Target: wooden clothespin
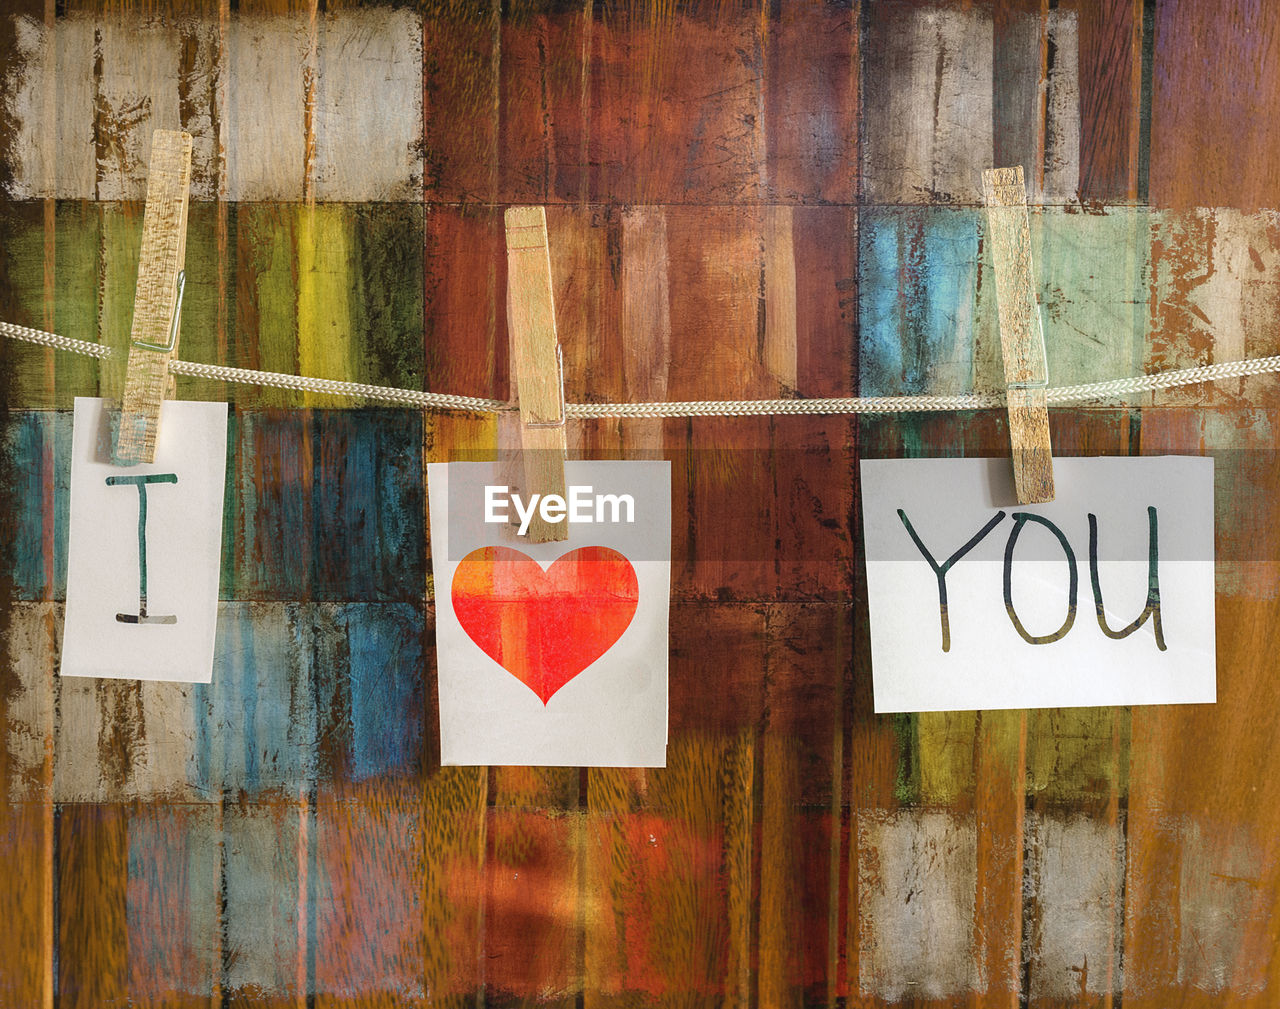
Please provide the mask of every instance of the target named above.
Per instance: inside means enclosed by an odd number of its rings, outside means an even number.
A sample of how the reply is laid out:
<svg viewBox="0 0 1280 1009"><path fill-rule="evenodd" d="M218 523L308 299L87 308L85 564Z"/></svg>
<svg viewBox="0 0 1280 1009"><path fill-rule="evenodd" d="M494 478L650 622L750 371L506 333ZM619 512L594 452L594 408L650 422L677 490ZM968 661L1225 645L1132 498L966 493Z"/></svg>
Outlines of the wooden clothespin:
<svg viewBox="0 0 1280 1009"><path fill-rule="evenodd" d="M562 358L557 339L547 227L544 207L509 207L505 213L506 239L508 260L507 297L508 321L521 426L520 437L523 477L522 496L529 500L532 494L565 496L564 464L567 446L566 440ZM539 513L530 525L525 538L534 543L567 539L567 522L546 522Z"/></svg>
<svg viewBox="0 0 1280 1009"><path fill-rule="evenodd" d="M184 267L193 138L185 132L157 130L153 134L133 318L124 392L114 442L113 461L121 466L153 462L162 400L174 394L174 379L169 373L169 363L177 354L181 303L185 281Z"/></svg>
<svg viewBox="0 0 1280 1009"><path fill-rule="evenodd" d="M1014 472L1018 504L1052 502L1054 495L1052 456L1046 397L1048 378L1046 352L1032 269L1027 201L1022 166L984 170L983 185L991 237Z"/></svg>

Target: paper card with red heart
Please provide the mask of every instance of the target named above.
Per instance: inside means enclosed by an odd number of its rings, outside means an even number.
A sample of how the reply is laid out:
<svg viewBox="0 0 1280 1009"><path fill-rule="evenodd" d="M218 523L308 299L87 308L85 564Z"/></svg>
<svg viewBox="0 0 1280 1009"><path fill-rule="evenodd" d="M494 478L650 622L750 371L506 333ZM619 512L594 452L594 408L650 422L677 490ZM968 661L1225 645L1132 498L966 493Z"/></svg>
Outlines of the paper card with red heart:
<svg viewBox="0 0 1280 1009"><path fill-rule="evenodd" d="M428 467L432 568L435 593L438 685L442 764L664 767L667 735L667 672L670 577L670 468L666 461L570 461L565 464L566 492L562 497L534 498L507 484L496 462L432 463ZM528 542L534 515L568 530L566 540L543 543Z"/></svg>

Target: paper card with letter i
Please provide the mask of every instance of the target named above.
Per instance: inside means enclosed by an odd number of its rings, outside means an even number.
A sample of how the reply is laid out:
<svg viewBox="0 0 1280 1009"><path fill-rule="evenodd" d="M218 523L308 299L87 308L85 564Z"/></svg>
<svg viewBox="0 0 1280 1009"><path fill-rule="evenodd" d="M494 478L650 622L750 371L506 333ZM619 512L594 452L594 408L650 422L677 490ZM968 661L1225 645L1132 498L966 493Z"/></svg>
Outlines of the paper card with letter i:
<svg viewBox="0 0 1280 1009"><path fill-rule="evenodd" d="M435 604L442 764L665 767L670 556L670 470L665 461L567 461L564 494L522 494L496 462L432 463L427 467ZM530 531L539 520L568 534L561 540L530 542Z"/></svg>
<svg viewBox="0 0 1280 1009"><path fill-rule="evenodd" d="M211 681L218 598L226 454L227 404L167 400L162 403L154 463L124 466L112 463L110 403L98 398L76 398L74 405L66 609L60 675L207 683Z"/></svg>

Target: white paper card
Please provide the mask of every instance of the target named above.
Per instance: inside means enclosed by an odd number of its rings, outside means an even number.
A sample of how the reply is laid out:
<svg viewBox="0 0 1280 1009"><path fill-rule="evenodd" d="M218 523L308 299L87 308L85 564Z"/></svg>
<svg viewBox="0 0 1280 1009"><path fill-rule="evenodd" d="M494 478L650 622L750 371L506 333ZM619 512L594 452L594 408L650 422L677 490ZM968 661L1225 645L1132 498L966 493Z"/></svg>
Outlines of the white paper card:
<svg viewBox="0 0 1280 1009"><path fill-rule="evenodd" d="M66 613L60 673L64 675L207 683L211 681L219 585L227 432L227 404L167 400L163 403L154 463L121 467L111 463L110 420L106 400L77 397L74 403Z"/></svg>
<svg viewBox="0 0 1280 1009"><path fill-rule="evenodd" d="M1056 501L1042 505L1017 505L1009 459L863 460L861 468L875 711L896 712L1213 702L1216 697L1214 597L1213 459L1180 457L1110 457L1054 459Z"/></svg>
<svg viewBox="0 0 1280 1009"><path fill-rule="evenodd" d="M434 583L442 764L665 767L668 707L668 629L670 582L670 469L666 461L570 461L565 464L567 541L530 544L507 519L527 512L533 501L513 500L494 462L428 464L428 486Z"/></svg>

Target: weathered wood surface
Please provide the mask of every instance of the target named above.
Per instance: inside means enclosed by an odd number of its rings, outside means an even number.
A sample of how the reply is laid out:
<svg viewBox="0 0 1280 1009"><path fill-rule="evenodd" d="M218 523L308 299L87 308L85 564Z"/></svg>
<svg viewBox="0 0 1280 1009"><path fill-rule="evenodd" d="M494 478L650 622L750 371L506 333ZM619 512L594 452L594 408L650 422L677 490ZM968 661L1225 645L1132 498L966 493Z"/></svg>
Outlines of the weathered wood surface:
<svg viewBox="0 0 1280 1009"><path fill-rule="evenodd" d="M72 397L120 394L121 370L0 342L0 788L0 1003L24 1006L807 1005L1266 1006L1280 990L1280 836L1273 654L1280 581L1275 495L1280 384L1256 378L1049 415L1055 453L1213 452L1217 458L1219 702L1213 706L874 716L856 494L859 457L1008 454L1007 424L998 413L846 419L578 422L568 428L570 454L671 458L674 496L669 767L652 771L439 767L423 463L498 451L494 419L380 409L309 395L181 379L178 396L230 399L232 414L218 658L211 686L58 681ZM192 2L169 6L20 0L0 20L0 317L122 347L130 326L148 137L159 126L195 137L183 321L183 357L503 399L510 395L503 209L546 204L556 315L570 401L985 391L1002 385L992 257L980 190L983 167L1026 164L1032 247L1052 379L1062 384L1277 352L1280 246L1270 144L1280 14L1260 5L1058 1L636 4Z"/></svg>

